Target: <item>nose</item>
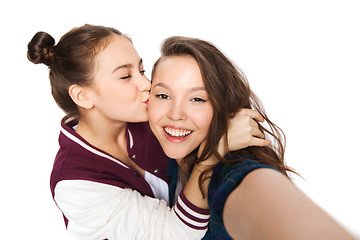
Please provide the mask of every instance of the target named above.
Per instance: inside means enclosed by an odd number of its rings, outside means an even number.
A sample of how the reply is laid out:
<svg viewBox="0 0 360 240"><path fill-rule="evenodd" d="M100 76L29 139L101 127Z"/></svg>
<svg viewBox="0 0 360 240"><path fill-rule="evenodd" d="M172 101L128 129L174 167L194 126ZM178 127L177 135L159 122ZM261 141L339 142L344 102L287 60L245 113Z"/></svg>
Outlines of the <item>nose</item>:
<svg viewBox="0 0 360 240"><path fill-rule="evenodd" d="M174 99L171 99L171 104L169 104L168 112L167 113L167 117L174 121L178 121L185 120L187 115L186 114L186 107L184 103L182 101Z"/></svg>
<svg viewBox="0 0 360 240"><path fill-rule="evenodd" d="M138 80L137 83L137 87L140 92L144 92L144 91L148 92L149 91L151 87L151 83L148 78L144 75L140 75Z"/></svg>

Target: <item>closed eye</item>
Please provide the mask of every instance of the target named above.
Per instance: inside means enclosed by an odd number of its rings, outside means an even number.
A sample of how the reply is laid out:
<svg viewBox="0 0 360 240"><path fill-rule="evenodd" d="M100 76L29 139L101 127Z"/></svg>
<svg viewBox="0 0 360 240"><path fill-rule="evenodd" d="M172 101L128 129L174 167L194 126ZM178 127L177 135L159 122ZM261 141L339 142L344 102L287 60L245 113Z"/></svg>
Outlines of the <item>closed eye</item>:
<svg viewBox="0 0 360 240"><path fill-rule="evenodd" d="M144 75L145 74L145 70L141 70L139 71L141 75Z"/></svg>
<svg viewBox="0 0 360 240"><path fill-rule="evenodd" d="M122 79L126 79L131 78L132 75L130 74L128 75L127 75L123 77L119 78Z"/></svg>

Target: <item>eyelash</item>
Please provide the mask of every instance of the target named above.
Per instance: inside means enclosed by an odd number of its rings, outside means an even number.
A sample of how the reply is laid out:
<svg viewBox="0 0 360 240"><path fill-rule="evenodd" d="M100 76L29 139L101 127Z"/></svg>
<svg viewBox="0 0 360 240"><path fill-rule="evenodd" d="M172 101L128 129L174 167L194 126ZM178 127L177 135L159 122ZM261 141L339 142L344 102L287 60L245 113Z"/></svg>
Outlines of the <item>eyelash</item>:
<svg viewBox="0 0 360 240"><path fill-rule="evenodd" d="M127 79L131 77L133 75L129 75L125 76L120 78L121 79Z"/></svg>
<svg viewBox="0 0 360 240"><path fill-rule="evenodd" d="M156 98L163 99L169 99L169 96L165 94L158 94L154 96L158 97Z"/></svg>
<svg viewBox="0 0 360 240"><path fill-rule="evenodd" d="M160 99L164 99L168 100L170 97L166 94L159 94L155 95L155 96ZM197 97L193 98L190 100L193 102L207 102L207 100Z"/></svg>
<svg viewBox="0 0 360 240"><path fill-rule="evenodd" d="M121 79L127 79L133 76L130 74L125 76L120 78ZM144 75L146 71L145 70L141 70L139 71L141 75Z"/></svg>
<svg viewBox="0 0 360 240"><path fill-rule="evenodd" d="M206 102L207 100L197 97L194 98L190 101L199 102Z"/></svg>

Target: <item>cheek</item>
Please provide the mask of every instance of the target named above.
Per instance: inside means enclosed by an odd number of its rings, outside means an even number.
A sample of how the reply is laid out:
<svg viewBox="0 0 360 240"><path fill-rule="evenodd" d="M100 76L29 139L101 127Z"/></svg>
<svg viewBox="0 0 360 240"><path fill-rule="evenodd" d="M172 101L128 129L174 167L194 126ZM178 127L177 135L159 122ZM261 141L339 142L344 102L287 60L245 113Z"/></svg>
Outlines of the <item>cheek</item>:
<svg viewBox="0 0 360 240"><path fill-rule="evenodd" d="M163 111L161 105L156 102L157 101L151 98L153 97L150 97L148 105L148 114L149 122L152 127L156 127L156 124L161 117Z"/></svg>
<svg viewBox="0 0 360 240"><path fill-rule="evenodd" d="M119 102L119 99L124 98L126 97L127 91L121 91L121 87L120 89L117 85L112 85L110 84L106 85L104 84L100 89L99 87L99 92L101 97L106 100L110 103L113 102L114 104Z"/></svg>
<svg viewBox="0 0 360 240"><path fill-rule="evenodd" d="M196 124L198 128L202 133L207 135L207 134L209 130L210 124L212 120L213 115L213 111L212 108L208 107L210 108L205 108L200 110L194 111L193 118L193 122L196 123Z"/></svg>

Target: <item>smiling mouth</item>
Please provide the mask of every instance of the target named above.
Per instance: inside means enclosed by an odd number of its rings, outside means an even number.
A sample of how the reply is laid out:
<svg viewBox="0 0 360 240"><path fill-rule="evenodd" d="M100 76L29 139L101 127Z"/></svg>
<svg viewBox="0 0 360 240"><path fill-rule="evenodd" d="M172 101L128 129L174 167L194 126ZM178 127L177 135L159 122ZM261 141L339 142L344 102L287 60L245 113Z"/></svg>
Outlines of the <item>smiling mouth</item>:
<svg viewBox="0 0 360 240"><path fill-rule="evenodd" d="M164 130L167 134L168 135L172 137L186 137L192 133L194 131L189 130L173 128L167 127L162 128L164 129Z"/></svg>

